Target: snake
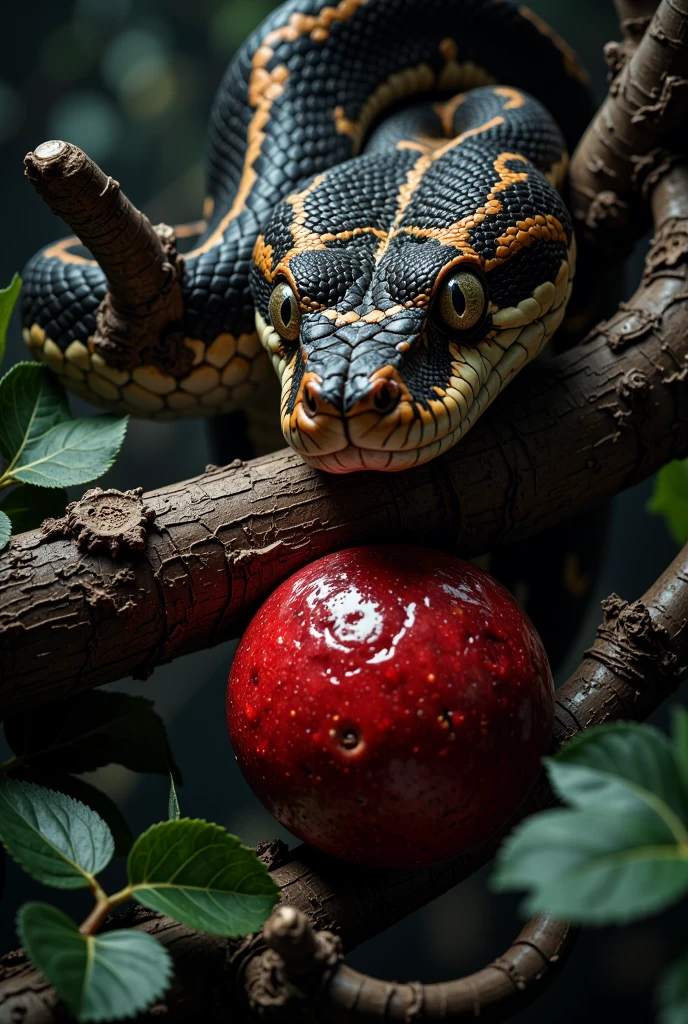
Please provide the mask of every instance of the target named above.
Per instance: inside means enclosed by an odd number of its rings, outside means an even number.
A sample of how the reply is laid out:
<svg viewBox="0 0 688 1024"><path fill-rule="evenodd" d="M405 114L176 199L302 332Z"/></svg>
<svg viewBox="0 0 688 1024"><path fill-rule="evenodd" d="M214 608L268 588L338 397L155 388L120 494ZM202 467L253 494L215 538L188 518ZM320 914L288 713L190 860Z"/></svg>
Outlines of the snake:
<svg viewBox="0 0 688 1024"><path fill-rule="evenodd" d="M431 460L458 442L519 371L539 354L564 318L575 275L576 241L563 193L568 155L589 122L593 108L586 74L568 45L528 8L507 0L290 0L276 9L238 50L225 73L211 110L207 136L207 194L201 226L176 231L183 253L183 367L142 352L125 362L110 360L95 342L97 312L108 290L104 273L76 237L50 244L33 257L23 273L22 310L24 337L35 359L46 362L74 392L110 410L163 420L273 405L287 443L316 469L334 473L404 470Z"/></svg>

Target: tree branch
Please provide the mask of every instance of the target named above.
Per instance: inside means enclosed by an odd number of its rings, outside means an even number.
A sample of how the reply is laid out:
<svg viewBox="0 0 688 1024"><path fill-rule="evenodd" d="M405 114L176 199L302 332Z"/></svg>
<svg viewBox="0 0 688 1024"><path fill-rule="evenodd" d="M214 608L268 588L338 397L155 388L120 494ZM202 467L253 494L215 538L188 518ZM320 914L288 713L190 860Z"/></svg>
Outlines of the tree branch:
<svg viewBox="0 0 688 1024"><path fill-rule="evenodd" d="M688 0L662 0L641 40L635 45L651 4L642 0L621 0L616 7L624 15L625 45L620 48L612 44L605 52L613 73L618 71L605 100L573 155L569 176L570 204L574 219L584 227L584 239L611 252L626 252L647 228L643 197L670 163L669 148L674 153L685 153L685 140L678 137L684 123L688 92Z"/></svg>
<svg viewBox="0 0 688 1024"><path fill-rule="evenodd" d="M253 610L279 582L312 559L353 544L396 540L451 547L468 557L536 533L644 479L669 460L688 454L688 302L688 170L675 167L652 193L656 234L637 293L573 351L528 368L457 447L429 464L403 474L360 473L346 478L317 473L289 451L207 472L202 477L145 494L145 503L157 512L145 552L126 552L120 562L79 550L73 539L48 539L39 530L14 538L0 560L0 715L6 714L132 674L144 678L156 665L235 636Z"/></svg>
<svg viewBox="0 0 688 1024"><path fill-rule="evenodd" d="M98 310L94 347L111 365L121 369L129 369L148 361L167 373L181 373L188 369L194 355L183 343L183 301L180 281L184 260L177 254L173 229L165 225L152 226L147 217L133 206L122 192L119 183L108 176L78 147L61 141L51 141L42 144L25 157L26 175L53 213L61 217L90 251L104 272L108 285L107 293Z"/></svg>
<svg viewBox="0 0 688 1024"><path fill-rule="evenodd" d="M688 545L640 600L628 605L615 595L604 602L605 615L595 641L575 673L557 692L557 709L552 751L585 727L621 719L643 720L675 689L688 663ZM261 853L282 893L284 902L304 912L319 929L333 932L347 952L444 893L489 861L514 823L552 804L554 797L543 776L512 820L482 845L455 860L418 871L375 871L348 865L301 845L289 855L282 844L267 844ZM170 950L175 962L175 982L164 1001L140 1018L153 1023L163 1011L168 1024L189 1024L198 1020L225 1021L229 996L238 1014L246 996L244 980L250 964L266 947L259 936L240 945L201 934L139 907L120 919L113 919L112 926L134 925L157 936ZM0 959L0 1024L56 1024L65 1020L53 992L18 950ZM523 999L547 982L548 969L557 967L550 955L548 965L534 958L518 959L522 968L529 970ZM549 938L542 938L543 952L551 951L558 931L540 922ZM515 1003L509 1003L509 1013L515 1012Z"/></svg>
<svg viewBox="0 0 688 1024"><path fill-rule="evenodd" d="M413 1020L459 1022L480 1018L485 1021L503 1020L524 1008L537 998L562 968L571 949L575 932L569 925L538 915L526 924L511 947L488 966L468 977L438 984L400 983L374 979L341 963L338 940L328 932L315 932L304 914L289 906L280 906L262 929L268 949L248 962L244 980L249 1006L254 1016L270 1021L311 1022L315 1019L332 1024L368 1024L372 1021L397 1021L407 1024Z"/></svg>

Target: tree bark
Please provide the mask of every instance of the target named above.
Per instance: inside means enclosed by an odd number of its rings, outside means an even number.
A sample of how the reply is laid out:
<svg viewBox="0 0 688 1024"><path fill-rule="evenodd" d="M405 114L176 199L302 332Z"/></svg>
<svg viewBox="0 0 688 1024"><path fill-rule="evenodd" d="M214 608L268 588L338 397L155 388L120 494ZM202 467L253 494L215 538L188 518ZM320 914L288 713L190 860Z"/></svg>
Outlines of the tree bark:
<svg viewBox="0 0 688 1024"><path fill-rule="evenodd" d="M574 153L571 164L569 188L571 210L575 221L584 228L583 236L587 242L615 254L627 252L634 241L643 235L648 226L644 197L679 153L685 155L685 140L680 135L684 123L688 91L688 0L662 0L643 35L638 37L652 5L644 0L619 0L616 8L622 15L625 44L608 46L605 52L612 73L616 74L606 98Z"/></svg>
<svg viewBox="0 0 688 1024"><path fill-rule="evenodd" d="M144 552L129 552L121 561L80 551L72 539L47 540L40 530L14 538L0 560L0 716L132 674L143 679L159 664L236 636L250 613L280 581L311 560L349 545L393 540L443 546L469 557L536 533L646 478L669 460L688 454L688 303L688 170L675 167L653 192L656 233L640 286L632 299L574 350L526 369L461 443L441 458L404 474L361 473L342 478L316 472L288 451L210 471L196 479L150 492L143 499L158 513Z"/></svg>

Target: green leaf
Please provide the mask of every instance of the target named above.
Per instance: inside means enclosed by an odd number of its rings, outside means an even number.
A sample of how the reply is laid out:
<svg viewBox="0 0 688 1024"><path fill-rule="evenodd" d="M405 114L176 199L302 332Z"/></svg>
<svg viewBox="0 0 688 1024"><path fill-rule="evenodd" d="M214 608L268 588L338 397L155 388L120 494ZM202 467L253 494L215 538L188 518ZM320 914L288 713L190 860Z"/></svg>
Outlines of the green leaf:
<svg viewBox="0 0 688 1024"><path fill-rule="evenodd" d="M168 804L168 819L172 821L181 819L180 808L173 775L170 772L170 790Z"/></svg>
<svg viewBox="0 0 688 1024"><path fill-rule="evenodd" d="M530 895L525 905L529 912L542 911L583 923L619 923L660 910L688 890L688 796L677 771L675 751L667 737L651 727L626 722L592 729L569 742L560 753L544 762L556 795L576 809L543 813L517 828L500 852L494 886L499 889L527 889Z"/></svg>
<svg viewBox="0 0 688 1024"><path fill-rule="evenodd" d="M557 795L568 804L580 809L598 809L610 813L655 814L667 824L676 842L688 842L688 833L683 823L688 821L688 796L678 777L672 745L667 736L650 726L622 722L586 731L565 745L556 756L545 760L548 776Z"/></svg>
<svg viewBox="0 0 688 1024"><path fill-rule="evenodd" d="M112 466L124 440L129 416L98 415L57 424L45 433L26 443L20 455L8 471L13 479L46 487L64 487L89 482L101 476Z"/></svg>
<svg viewBox="0 0 688 1024"><path fill-rule="evenodd" d="M1 506L2 511L10 518L13 534L35 529L48 517L57 518L63 515L69 499L66 491L61 488L44 488L28 484L24 484L13 488Z"/></svg>
<svg viewBox="0 0 688 1024"><path fill-rule="evenodd" d="M671 964L664 972L660 980L657 993L657 999L659 1014L657 1024L685 1024L688 1019L688 951Z"/></svg>
<svg viewBox="0 0 688 1024"><path fill-rule="evenodd" d="M10 748L22 764L51 771L57 770L79 774L112 763L120 764L134 771L168 774L170 767L179 781L181 776L173 760L163 722L148 699L123 693L93 690L59 702L10 717L5 722L5 735Z"/></svg>
<svg viewBox="0 0 688 1024"><path fill-rule="evenodd" d="M673 723L672 735L673 741L673 751L680 779L685 790L688 794L688 710L680 706L676 706L672 709Z"/></svg>
<svg viewBox="0 0 688 1024"><path fill-rule="evenodd" d="M528 889L530 894L522 907L526 913L544 912L583 924L622 923L663 909L688 891L688 849L677 845L669 827L654 815L595 810L571 811L561 809L539 814L516 829L499 852L497 870L490 883L497 890Z"/></svg>
<svg viewBox="0 0 688 1024"><path fill-rule="evenodd" d="M52 428L71 419L64 389L55 375L44 365L38 363L22 362L12 367L0 382L0 453L8 461L10 471L14 461L20 459L25 446L35 442Z"/></svg>
<svg viewBox="0 0 688 1024"><path fill-rule="evenodd" d="M114 845L112 834L100 816L79 801L36 785L5 777L0 780L0 839L8 851L29 874L45 884L67 889L92 886L94 876L106 867L113 855Z"/></svg>
<svg viewBox="0 0 688 1024"><path fill-rule="evenodd" d="M128 858L129 883L137 900L146 907L162 912L191 927L214 934L234 937L257 931L268 917L278 898L279 891L266 868L258 859L254 851L244 846L220 826L199 820L183 819L153 825L136 842Z"/></svg>
<svg viewBox="0 0 688 1024"><path fill-rule="evenodd" d="M12 532L12 525L11 521L4 511L0 510L0 550L4 549L9 542Z"/></svg>
<svg viewBox="0 0 688 1024"><path fill-rule="evenodd" d="M131 929L114 930L95 936L82 935L74 922L61 911L47 904L34 902L25 904L18 913L17 930L21 943L30 960L56 990L71 1013L79 1022L98 1022L132 1017L158 1000L168 987L172 973L172 962L169 952L151 935Z"/></svg>
<svg viewBox="0 0 688 1024"><path fill-rule="evenodd" d="M67 795L79 801L92 809L106 822L113 836L115 856L127 856L134 842L132 833L121 811L109 796L101 790L82 779L68 774L56 773L48 770L38 771L32 768L22 768L16 776L12 771L12 777L19 777L22 781L31 782L47 789Z"/></svg>
<svg viewBox="0 0 688 1024"><path fill-rule="evenodd" d="M18 274L15 274L9 286L0 290L0 362L2 362L5 353L6 339L6 335L11 315L21 290L22 282Z"/></svg>
<svg viewBox="0 0 688 1024"><path fill-rule="evenodd" d="M663 518L671 536L678 545L683 546L688 540L688 460L669 462L656 474L653 493L647 504L647 511Z"/></svg>

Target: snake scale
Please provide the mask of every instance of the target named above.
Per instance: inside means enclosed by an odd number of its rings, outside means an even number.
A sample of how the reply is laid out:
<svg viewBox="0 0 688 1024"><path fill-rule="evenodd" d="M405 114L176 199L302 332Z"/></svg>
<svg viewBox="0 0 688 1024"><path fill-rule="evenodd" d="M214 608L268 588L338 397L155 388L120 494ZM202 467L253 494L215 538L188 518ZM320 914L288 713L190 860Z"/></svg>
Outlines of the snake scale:
<svg viewBox="0 0 688 1024"><path fill-rule="evenodd" d="M33 256L24 273L23 316L25 338L35 358L46 361L75 392L113 410L161 419L209 414L275 400L266 384L272 362L281 383L281 425L286 441L314 466L332 472L406 469L435 457L459 439L521 367L537 355L562 320L575 271L575 238L560 191L570 150L588 122L592 108L586 77L569 48L529 9L506 0L291 0L274 11L237 52L225 75L213 106L208 129L206 223L184 255L182 282L185 365L179 368L140 355L110 362L94 343L97 310L106 293L105 275L76 238L64 239Z"/></svg>

